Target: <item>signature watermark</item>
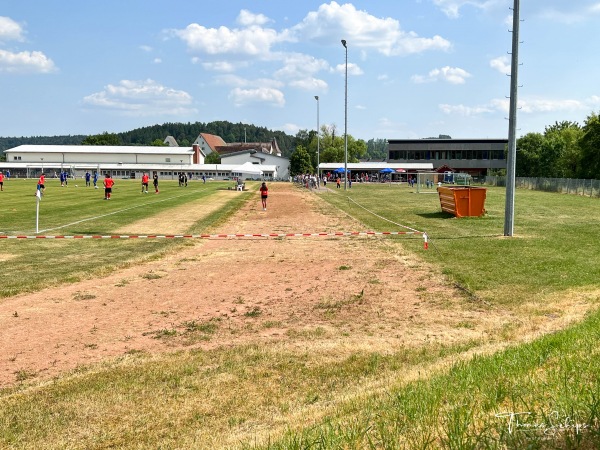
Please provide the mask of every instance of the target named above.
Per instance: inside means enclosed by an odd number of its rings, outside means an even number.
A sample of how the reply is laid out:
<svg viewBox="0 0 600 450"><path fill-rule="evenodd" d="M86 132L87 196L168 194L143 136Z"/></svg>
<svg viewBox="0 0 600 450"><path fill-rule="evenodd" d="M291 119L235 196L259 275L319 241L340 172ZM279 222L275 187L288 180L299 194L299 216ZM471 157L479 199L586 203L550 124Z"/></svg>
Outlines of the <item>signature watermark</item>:
<svg viewBox="0 0 600 450"><path fill-rule="evenodd" d="M533 431L540 432L547 436L552 436L569 431L578 434L585 430L589 429L589 425L575 421L569 416L561 416L556 410L547 415L543 416L543 420L538 420L538 416L530 412L503 412L495 414L496 419L497 418L506 420L509 433L520 431Z"/></svg>

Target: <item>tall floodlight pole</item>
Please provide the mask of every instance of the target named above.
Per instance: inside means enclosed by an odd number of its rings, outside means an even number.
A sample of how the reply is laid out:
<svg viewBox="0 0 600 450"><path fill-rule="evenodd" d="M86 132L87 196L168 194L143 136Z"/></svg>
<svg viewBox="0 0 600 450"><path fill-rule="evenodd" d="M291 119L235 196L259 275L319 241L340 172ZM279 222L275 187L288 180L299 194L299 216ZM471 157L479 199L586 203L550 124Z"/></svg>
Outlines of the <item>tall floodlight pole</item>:
<svg viewBox="0 0 600 450"><path fill-rule="evenodd" d="M519 0L514 0L513 15L511 72L510 94L509 115L509 133L507 163L506 192L504 236L513 236L514 226L514 208L515 186L516 162L516 145L517 111L518 70L519 24L520 26L519 11Z"/></svg>
<svg viewBox="0 0 600 450"><path fill-rule="evenodd" d="M348 52L346 40L340 40L345 49L345 111L344 144L344 175L345 173L344 182L344 190L347 190L348 173L347 166L347 117L348 79Z"/></svg>
<svg viewBox="0 0 600 450"><path fill-rule="evenodd" d="M320 133L319 112L319 96L314 96L314 97L317 102L317 178L320 179L320 173L319 169L320 161ZM319 180L318 183L319 185Z"/></svg>

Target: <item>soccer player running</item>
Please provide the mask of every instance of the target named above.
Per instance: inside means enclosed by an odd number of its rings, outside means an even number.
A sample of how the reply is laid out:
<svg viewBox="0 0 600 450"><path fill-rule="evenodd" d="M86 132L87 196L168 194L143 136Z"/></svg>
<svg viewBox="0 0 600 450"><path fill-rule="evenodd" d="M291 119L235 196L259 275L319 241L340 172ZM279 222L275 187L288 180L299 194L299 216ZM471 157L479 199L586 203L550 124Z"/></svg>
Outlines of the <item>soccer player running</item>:
<svg viewBox="0 0 600 450"><path fill-rule="evenodd" d="M114 184L114 180L111 178L110 174L106 174L105 178L103 183L105 188L105 200L111 200L112 188Z"/></svg>
<svg viewBox="0 0 600 450"><path fill-rule="evenodd" d="M45 176L43 172L39 177L37 185L37 190L41 192L40 193L42 196L45 191Z"/></svg>

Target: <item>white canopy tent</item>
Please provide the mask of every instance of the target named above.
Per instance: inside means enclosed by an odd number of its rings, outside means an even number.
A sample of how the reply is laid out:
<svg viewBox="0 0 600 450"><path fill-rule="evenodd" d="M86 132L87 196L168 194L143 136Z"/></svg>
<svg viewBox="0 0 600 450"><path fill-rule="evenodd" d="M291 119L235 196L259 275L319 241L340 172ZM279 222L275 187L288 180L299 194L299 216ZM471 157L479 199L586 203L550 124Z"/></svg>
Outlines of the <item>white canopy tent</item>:
<svg viewBox="0 0 600 450"><path fill-rule="evenodd" d="M263 171L259 167L258 165L253 164L249 162L244 163L244 164L237 166L231 168L231 172L232 176L243 177L260 177L263 175Z"/></svg>

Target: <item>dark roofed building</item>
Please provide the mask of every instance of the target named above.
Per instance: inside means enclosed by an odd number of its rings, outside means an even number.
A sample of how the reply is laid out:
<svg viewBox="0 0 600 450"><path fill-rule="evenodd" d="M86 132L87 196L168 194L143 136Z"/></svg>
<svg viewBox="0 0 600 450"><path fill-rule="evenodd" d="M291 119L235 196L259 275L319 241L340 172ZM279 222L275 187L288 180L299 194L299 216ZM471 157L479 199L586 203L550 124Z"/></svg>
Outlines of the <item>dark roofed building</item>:
<svg viewBox="0 0 600 450"><path fill-rule="evenodd" d="M489 170L506 169L506 153L507 139L443 139L429 138L427 139L388 139L388 162L396 163L432 162L434 171L436 171L444 166L451 167L454 171L468 173L476 178L487 175Z"/></svg>
<svg viewBox="0 0 600 450"><path fill-rule="evenodd" d="M281 152L274 137L271 142L245 143L233 143L216 146L216 151L221 155L226 155L232 153L251 151L255 151L261 153L273 155L281 157Z"/></svg>

